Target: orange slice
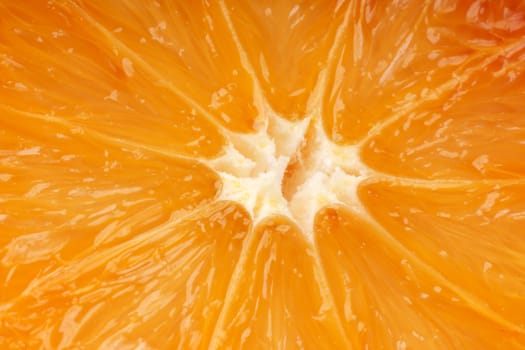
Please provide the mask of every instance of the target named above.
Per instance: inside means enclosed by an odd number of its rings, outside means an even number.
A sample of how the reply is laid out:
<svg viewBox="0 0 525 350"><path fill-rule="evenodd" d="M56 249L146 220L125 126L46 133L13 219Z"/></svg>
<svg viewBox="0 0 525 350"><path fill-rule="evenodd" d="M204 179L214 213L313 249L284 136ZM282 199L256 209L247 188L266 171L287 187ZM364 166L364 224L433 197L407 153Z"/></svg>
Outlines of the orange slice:
<svg viewBox="0 0 525 350"><path fill-rule="evenodd" d="M0 348L14 349L525 349L525 158L525 5L519 1L333 1L138 1L62 0L13 2L0 0L0 299Z"/></svg>

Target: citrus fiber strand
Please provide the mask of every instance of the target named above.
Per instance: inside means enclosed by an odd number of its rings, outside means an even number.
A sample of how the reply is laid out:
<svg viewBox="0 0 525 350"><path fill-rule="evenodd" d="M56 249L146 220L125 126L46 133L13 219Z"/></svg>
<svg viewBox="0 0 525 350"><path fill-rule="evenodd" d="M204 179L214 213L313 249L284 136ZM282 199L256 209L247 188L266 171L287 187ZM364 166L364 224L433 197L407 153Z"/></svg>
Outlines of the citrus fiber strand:
<svg viewBox="0 0 525 350"><path fill-rule="evenodd" d="M370 176L364 182L369 183L385 181L393 184L413 187L434 189L455 188L459 188L472 185L485 185L502 186L521 185L525 184L525 178L511 179L477 179L473 180L465 179L423 179L399 176L373 171Z"/></svg>
<svg viewBox="0 0 525 350"><path fill-rule="evenodd" d="M488 171L495 173L503 174L504 175L511 176L515 179L523 179L524 177L525 176L521 173L511 171L502 169L496 168L492 166L485 166L485 169ZM506 180L502 180L500 181L504 181Z"/></svg>
<svg viewBox="0 0 525 350"><path fill-rule="evenodd" d="M351 12L355 0L350 0L345 11L344 15L343 20L336 30L335 36L332 44L328 52L325 67L321 72L317 83L313 90L312 96L317 96L320 102L322 101L322 97L326 95L326 91L328 90L329 79L328 78L328 73L334 70L335 61L339 59L341 47L343 44L343 37L346 30L349 24ZM318 101L315 102L319 103Z"/></svg>
<svg viewBox="0 0 525 350"><path fill-rule="evenodd" d="M109 41L112 45L128 55L130 59L134 62L155 79L156 79L159 85L166 88L180 98L189 106L193 108L198 112L217 128L222 131L227 129L223 125L219 123L215 117L208 111L177 86L171 81L166 80L163 74L146 61L136 52L130 48L120 40L110 31L78 5L71 0L66 0L85 20L98 30L105 39Z"/></svg>
<svg viewBox="0 0 525 350"><path fill-rule="evenodd" d="M348 345L348 348L351 349L351 341L348 335L344 330L343 322L340 315L337 311L335 299L332 291L328 282L325 269L322 267L322 263L319 251L317 245L309 242L312 246L313 256L316 263L316 271L319 275L320 282L319 287L323 297L328 301L332 309L335 310L334 317L337 321L337 325L340 331L344 336L345 341Z"/></svg>
<svg viewBox="0 0 525 350"><path fill-rule="evenodd" d="M91 136L96 139L114 146L118 146L127 148L147 151L156 154L166 156L172 159L176 159L186 161L193 163L200 163L204 164L205 158L191 157L167 150L165 148L149 146L142 143L116 137L92 129L69 121L64 118L48 114L29 112L16 109L6 105L0 105L0 109L1 109L15 115L19 115L48 122L55 123L68 128L71 130L79 130L84 136Z"/></svg>
<svg viewBox="0 0 525 350"><path fill-rule="evenodd" d="M343 16L343 19L336 29L333 41L327 52L326 60L324 66L319 73L317 81L313 87L307 102L308 111L318 109L320 110L323 105L323 97L328 89L329 81L329 72L332 71L336 61L343 55L338 54L343 44L343 39L344 33L349 24L352 6L355 5L355 0L349 0Z"/></svg>
<svg viewBox="0 0 525 350"><path fill-rule="evenodd" d="M264 96L259 79L258 79L252 64L249 59L247 53L242 44L240 40L234 25L231 18L230 11L224 1L225 0L220 0L219 3L223 16L225 20L232 39L237 49L237 52L240 58L241 63L248 74L253 80L254 102L257 107L262 107L263 104L268 105L267 101L264 100Z"/></svg>
<svg viewBox="0 0 525 350"><path fill-rule="evenodd" d="M430 1L426 0L424 6L419 15L413 26L411 27L412 31L411 32L407 31L400 42L401 42L400 47L408 47L414 39L414 34L419 28L422 22L430 4ZM396 53L392 59L390 60L390 64L385 68L382 75L379 79L379 84L383 86L384 80L386 75L394 69L398 64L400 57L404 54L404 50L400 49Z"/></svg>
<svg viewBox="0 0 525 350"><path fill-rule="evenodd" d="M491 55L487 57L482 61L472 67L467 68L460 74L452 73L453 77L434 89L435 93L427 96L420 96L420 98L415 101L408 104L404 104L403 107L397 110L389 117L377 123L362 139L358 141L358 144L362 145L371 140L371 138L378 135L387 127L400 119L426 102L436 100L448 93L456 89L458 85L464 82L472 76L476 71L480 71L491 63L495 62L502 52L518 47L525 44L525 37L497 50ZM484 56L482 53L470 57L470 62L476 58ZM460 67L455 71L459 71L461 67Z"/></svg>
<svg viewBox="0 0 525 350"><path fill-rule="evenodd" d="M484 301L473 295L449 280L441 273L407 248L390 234L386 228L376 221L366 209L361 216L374 227L377 232L382 235L391 248L395 249L402 255L411 259L423 271L434 278L438 281L461 297L470 308L478 313L504 327L520 334L525 334L525 329L522 325L518 325L507 319L486 305Z"/></svg>
<svg viewBox="0 0 525 350"><path fill-rule="evenodd" d="M246 264L247 266L248 253L251 247L256 244L254 227L252 223L248 230L248 234L244 241L243 246L239 255L239 258L235 266L230 280L227 286L223 304L222 304L216 321L214 325L211 337L209 343L209 350L219 349L220 343L224 336L222 332L225 327L226 320L225 319L227 311L232 307L235 293L239 287L240 280L242 279L242 273Z"/></svg>

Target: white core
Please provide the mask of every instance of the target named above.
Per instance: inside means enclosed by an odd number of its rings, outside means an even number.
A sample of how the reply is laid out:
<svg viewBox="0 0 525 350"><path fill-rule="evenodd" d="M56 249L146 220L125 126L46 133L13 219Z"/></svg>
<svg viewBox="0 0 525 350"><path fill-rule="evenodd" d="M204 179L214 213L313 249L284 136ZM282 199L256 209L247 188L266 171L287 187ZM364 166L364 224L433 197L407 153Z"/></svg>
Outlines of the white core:
<svg viewBox="0 0 525 350"><path fill-rule="evenodd" d="M266 217L273 215L283 215L295 222L311 240L315 215L323 207L333 204L343 204L356 210L361 210L357 196L357 186L367 174L367 168L359 159L358 146L342 146L332 143L326 135L321 124L321 118L311 116L297 122L291 122L272 113L268 113L268 121L261 130L253 134L227 134L230 143L223 155L206 163L220 175L222 182L222 191L219 199L235 201L242 204L252 216L256 224ZM291 162L300 165L286 173Z"/></svg>

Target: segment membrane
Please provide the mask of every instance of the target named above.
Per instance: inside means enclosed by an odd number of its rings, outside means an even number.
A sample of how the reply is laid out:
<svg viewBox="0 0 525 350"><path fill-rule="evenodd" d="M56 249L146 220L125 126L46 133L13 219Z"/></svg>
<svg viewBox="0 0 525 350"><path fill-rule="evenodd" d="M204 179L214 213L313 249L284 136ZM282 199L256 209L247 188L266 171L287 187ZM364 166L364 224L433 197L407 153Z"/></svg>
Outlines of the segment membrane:
<svg viewBox="0 0 525 350"><path fill-rule="evenodd" d="M406 185L395 185L384 182L366 184L359 189L359 195L375 220L397 241L404 247L437 271L453 285L465 290L483 302L484 313L493 318L500 318L508 321L507 328L511 324L522 331L525 320L525 286L523 272L525 268L525 244L523 240L523 229L525 221L525 186L522 182L512 183L476 184L445 187L433 187L430 182L428 187Z"/></svg>
<svg viewBox="0 0 525 350"><path fill-rule="evenodd" d="M238 274L236 284L216 334L215 349L231 348L240 349L343 349L348 347L329 299L322 291L319 266L315 261L311 247L297 228L288 219L281 217L273 217L262 222L255 230L241 270Z"/></svg>
<svg viewBox="0 0 525 350"><path fill-rule="evenodd" d="M2 324L0 331L0 345L7 346L16 343L26 347L75 348L86 346L97 348L142 349L180 348L207 349L219 313L224 304L225 295L234 267L237 262L250 222L244 211L235 204L220 202L200 208L186 215L177 215L171 221L144 230L138 235L120 244L111 244L86 256L81 256L66 262L56 259L48 261L24 292L3 305ZM8 276L16 280L24 267L21 263L13 267Z"/></svg>
<svg viewBox="0 0 525 350"><path fill-rule="evenodd" d="M363 215L354 213L340 207L327 208L320 214L316 223L315 240L323 268L341 320L354 348L359 349L420 349L521 348L525 347L525 337L488 319L469 306L465 300L441 283L433 276L422 270L411 254L400 252L375 225L363 219ZM493 286L482 300L493 301L489 293L504 290ZM477 291L466 281L454 280L471 291ZM518 314L523 314L523 308L517 309L510 307ZM469 273L479 276L477 270ZM458 277L467 276L463 273L458 273Z"/></svg>

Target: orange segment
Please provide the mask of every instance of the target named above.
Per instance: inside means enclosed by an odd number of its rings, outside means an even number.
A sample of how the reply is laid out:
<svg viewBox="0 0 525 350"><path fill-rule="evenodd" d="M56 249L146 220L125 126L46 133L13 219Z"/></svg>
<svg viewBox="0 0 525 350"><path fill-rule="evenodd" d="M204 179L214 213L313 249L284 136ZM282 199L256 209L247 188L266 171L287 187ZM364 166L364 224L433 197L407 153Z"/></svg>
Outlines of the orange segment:
<svg viewBox="0 0 525 350"><path fill-rule="evenodd" d="M4 301L16 296L49 264L54 265L107 246L121 243L168 220L177 211L190 210L215 197L217 190L215 185L216 175L201 165L187 161L168 158L106 143L89 132L83 132L49 121L41 120L21 115L12 116L0 123L0 183L2 190L0 213L0 248L2 252L2 273L5 285L5 289L0 298Z"/></svg>
<svg viewBox="0 0 525 350"><path fill-rule="evenodd" d="M198 110L153 77L128 55L111 42L97 40L101 34L83 20L73 10L39 2L34 10L42 14L35 20L20 8L21 4L0 5L5 17L0 25L8 35L0 38L0 46L5 63L0 66L0 72L5 78L0 102L23 111L55 115L81 126L85 126L132 143L140 143L142 147L155 149L159 152L208 157L216 155L224 144L223 138L212 121L208 120L203 111Z"/></svg>
<svg viewBox="0 0 525 350"><path fill-rule="evenodd" d="M353 349L432 349L523 348L525 344L523 337L492 322L475 312L456 294L441 284L432 276L421 270L411 256L401 252L391 245L387 237L372 224L356 214L341 208L330 208L320 213L317 222L316 241L324 270L336 303L339 314L352 341Z"/></svg>
<svg viewBox="0 0 525 350"><path fill-rule="evenodd" d="M375 169L399 176L448 179L457 178L473 179L486 178L520 178L525 174L525 127L524 113L525 81L524 69L519 63L525 53L525 42L518 42L512 50L502 52L496 61L491 64L490 70L483 66L460 84L457 89L438 101L424 103L393 122L371 138L362 151L363 160ZM500 92L499 96L493 97L494 88Z"/></svg>
<svg viewBox="0 0 525 350"><path fill-rule="evenodd" d="M430 184L426 187L392 185L387 183L374 183L361 187L360 196L375 219L404 247L415 254L429 266L435 267L451 284L476 296L495 315L509 321L523 332L525 321L525 287L523 276L525 269L525 245L522 239L522 229L525 223L525 184L484 184L444 187L432 189Z"/></svg>
<svg viewBox="0 0 525 350"><path fill-rule="evenodd" d="M254 82L243 65L231 33L218 2L184 2L162 1L153 4L128 1L108 4L104 1L91 1L85 4L79 3L82 7L71 5L73 13L91 25L92 35L103 36L107 45L129 59L133 66L144 70L155 83L169 89L172 94L181 98L199 112L207 115L217 123L233 130L242 131L252 131L259 114L253 95ZM118 18L112 15L118 13Z"/></svg>
<svg viewBox="0 0 525 350"><path fill-rule="evenodd" d="M319 268L313 256L312 248L293 224L287 219L276 217L263 222L256 228L250 241L252 242L244 257L241 269L236 276L236 284L216 333L217 341L214 348L221 349L229 348L236 349L346 349L348 345L340 328L330 300L323 289Z"/></svg>
<svg viewBox="0 0 525 350"><path fill-rule="evenodd" d="M309 101L321 70L325 68L338 25L342 23L346 2L302 1L254 1L244 2L225 0L229 15L244 50L255 71L267 99L273 110L283 117L291 119L300 119L312 111Z"/></svg>
<svg viewBox="0 0 525 350"><path fill-rule="evenodd" d="M403 2L353 1L350 6L350 23L345 33L337 64L330 77L328 85L330 89L324 97L323 112L326 130L333 140L339 143L356 143L364 138L373 128L400 113L406 113L422 102L440 99L441 95L454 90L475 70L483 70L490 61L505 53L506 48L522 38L525 31L521 20L525 13L525 8L517 2L510 1L505 4L491 5L479 1L460 3L449 1L425 2L412 0ZM504 25L510 19L512 25Z"/></svg>
<svg viewBox="0 0 525 350"><path fill-rule="evenodd" d="M142 348L146 349L179 348L206 349L219 312L223 306L224 295L249 226L249 221L244 211L234 204L226 203L217 203L180 216L178 220L152 228L120 245L113 245L107 248L73 260L60 267L49 267L46 276L37 276L24 293L14 300L11 311L2 314L2 326L0 330L0 344L4 347L17 341L27 347L68 348L88 347L95 348Z"/></svg>

